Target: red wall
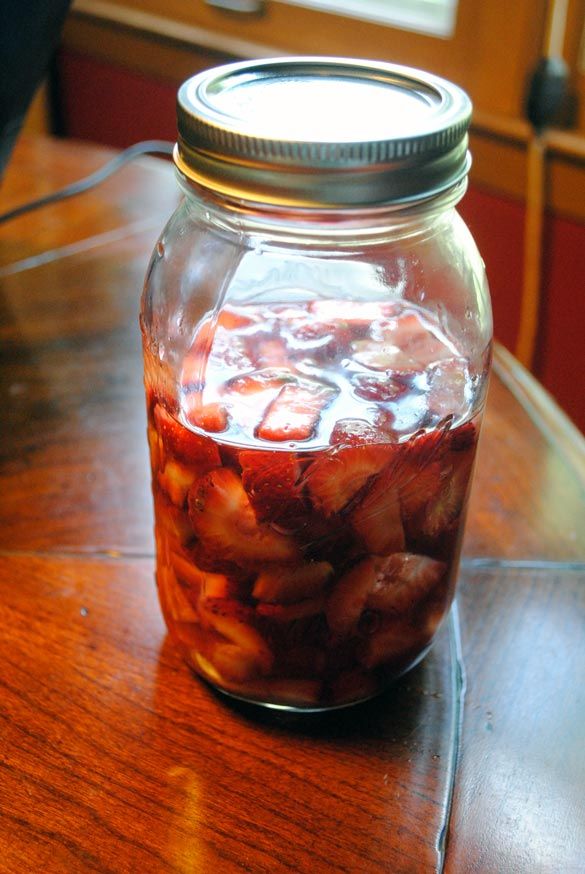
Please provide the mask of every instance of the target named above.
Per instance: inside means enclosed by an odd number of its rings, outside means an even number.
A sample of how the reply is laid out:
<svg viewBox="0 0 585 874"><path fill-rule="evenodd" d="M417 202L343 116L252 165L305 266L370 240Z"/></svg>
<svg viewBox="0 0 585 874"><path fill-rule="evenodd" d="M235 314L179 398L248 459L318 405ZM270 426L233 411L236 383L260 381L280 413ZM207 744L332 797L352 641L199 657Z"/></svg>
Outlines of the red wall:
<svg viewBox="0 0 585 874"><path fill-rule="evenodd" d="M66 135L123 148L143 139L160 138L174 141L176 132L175 111L176 86L68 51L62 51L59 62L62 107ZM583 278L585 274L585 224L549 215L545 228L545 255L543 267L543 309L535 373L581 430L585 432L585 394L582 374L585 370L585 343L581 336L585 323L585 302ZM519 323L524 210L522 204L508 198L471 186L459 208L476 240L486 264L492 296L496 337L513 352Z"/></svg>

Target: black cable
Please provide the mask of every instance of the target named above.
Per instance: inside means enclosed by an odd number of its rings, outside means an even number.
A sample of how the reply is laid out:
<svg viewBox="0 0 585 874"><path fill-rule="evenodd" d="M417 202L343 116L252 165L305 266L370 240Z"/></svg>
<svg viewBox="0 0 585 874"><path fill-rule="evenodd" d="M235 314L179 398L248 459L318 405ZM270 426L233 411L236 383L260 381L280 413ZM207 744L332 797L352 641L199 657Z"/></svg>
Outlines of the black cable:
<svg viewBox="0 0 585 874"><path fill-rule="evenodd" d="M104 181L130 161L143 154L157 154L172 155L174 145L168 141L150 140L136 143L120 153L107 163L93 173L57 191L14 208L0 215L0 224L6 222L26 213L84 192Z"/></svg>

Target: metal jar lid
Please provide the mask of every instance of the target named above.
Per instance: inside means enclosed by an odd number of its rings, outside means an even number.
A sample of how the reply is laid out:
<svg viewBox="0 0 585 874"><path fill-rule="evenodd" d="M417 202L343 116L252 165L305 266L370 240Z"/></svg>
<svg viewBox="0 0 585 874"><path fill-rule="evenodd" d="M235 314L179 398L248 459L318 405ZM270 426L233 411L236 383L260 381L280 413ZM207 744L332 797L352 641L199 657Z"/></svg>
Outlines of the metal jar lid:
<svg viewBox="0 0 585 874"><path fill-rule="evenodd" d="M459 87L437 76L411 68L373 61L320 57L286 57L229 64L205 71L184 82L178 93L178 141L174 151L177 167L188 179L236 199L274 204L316 207L351 207L396 204L433 196L460 182L467 174L470 163L467 132L471 114L471 101Z"/></svg>

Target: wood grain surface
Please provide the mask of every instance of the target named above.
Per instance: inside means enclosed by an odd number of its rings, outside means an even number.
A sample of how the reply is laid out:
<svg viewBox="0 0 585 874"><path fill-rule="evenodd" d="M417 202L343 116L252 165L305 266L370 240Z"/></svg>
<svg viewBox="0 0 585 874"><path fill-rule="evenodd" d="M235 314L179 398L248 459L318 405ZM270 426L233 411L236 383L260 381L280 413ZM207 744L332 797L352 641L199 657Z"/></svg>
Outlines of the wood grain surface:
<svg viewBox="0 0 585 874"><path fill-rule="evenodd" d="M137 314L141 285L153 242L177 198L172 169L163 161L143 158L94 191L0 227L0 698L0 871L5 872L342 872L585 872L585 695L585 455L582 439L538 386L501 349L496 356L464 547L457 609L423 663L375 702L328 716L295 718L237 706L191 676L166 638L153 579L152 521ZM22 140L3 186L3 210L91 171L109 154L80 144Z"/></svg>

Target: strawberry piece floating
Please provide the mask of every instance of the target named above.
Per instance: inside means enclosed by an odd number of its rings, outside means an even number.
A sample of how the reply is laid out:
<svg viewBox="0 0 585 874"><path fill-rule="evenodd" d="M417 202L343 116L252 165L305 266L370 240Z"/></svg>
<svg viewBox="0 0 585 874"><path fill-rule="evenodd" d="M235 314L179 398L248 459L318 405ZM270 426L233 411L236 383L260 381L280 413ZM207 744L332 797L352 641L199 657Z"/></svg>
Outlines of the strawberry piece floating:
<svg viewBox="0 0 585 874"><path fill-rule="evenodd" d="M258 438L276 442L309 440L314 434L322 412L335 396L336 390L327 386L303 384L286 384L268 408L255 434Z"/></svg>
<svg viewBox="0 0 585 874"><path fill-rule="evenodd" d="M350 418L340 419L335 425L331 433L330 442L331 446L361 446L367 444L375 444L384 442L385 438L384 432L379 429L364 419Z"/></svg>
<svg viewBox="0 0 585 874"><path fill-rule="evenodd" d="M220 461L219 451L213 442L203 436L194 433L174 419L161 404L156 404L153 412L154 424L166 452L182 462L191 465L201 473L206 472L219 465Z"/></svg>
<svg viewBox="0 0 585 874"><path fill-rule="evenodd" d="M186 420L191 424L209 433L219 433L226 430L229 424L229 415L224 405L216 402L202 404L201 396L201 392L185 395L182 402L182 409Z"/></svg>

